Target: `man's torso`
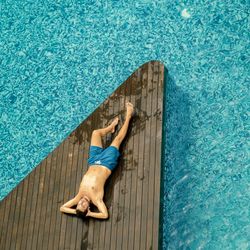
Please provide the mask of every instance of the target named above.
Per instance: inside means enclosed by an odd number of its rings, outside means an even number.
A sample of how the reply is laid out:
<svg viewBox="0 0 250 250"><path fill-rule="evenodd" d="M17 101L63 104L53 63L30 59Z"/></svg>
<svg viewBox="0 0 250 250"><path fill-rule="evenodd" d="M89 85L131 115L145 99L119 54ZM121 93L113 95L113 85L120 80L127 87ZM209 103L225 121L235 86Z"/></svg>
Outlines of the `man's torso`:
<svg viewBox="0 0 250 250"><path fill-rule="evenodd" d="M89 166L87 171L83 177L82 181L81 182L79 192L80 192L84 195L87 195L91 200L97 198L97 197L102 199L104 194L104 186L106 181L110 175L111 174L111 170L110 170L104 166L98 165L92 165L90 166Z"/></svg>

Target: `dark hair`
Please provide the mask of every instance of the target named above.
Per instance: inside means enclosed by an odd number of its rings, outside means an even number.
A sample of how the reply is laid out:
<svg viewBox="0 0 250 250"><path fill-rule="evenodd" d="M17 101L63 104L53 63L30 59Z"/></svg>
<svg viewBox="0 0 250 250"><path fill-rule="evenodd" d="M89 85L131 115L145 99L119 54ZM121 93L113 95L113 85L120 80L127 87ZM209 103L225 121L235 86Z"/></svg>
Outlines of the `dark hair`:
<svg viewBox="0 0 250 250"><path fill-rule="evenodd" d="M86 217L86 215L88 211L88 210L87 208L84 212L78 209L76 209L76 215L79 217Z"/></svg>
<svg viewBox="0 0 250 250"><path fill-rule="evenodd" d="M84 197L82 197L78 203L76 209L76 215L80 217L86 217L86 215L88 212L88 207L84 210L83 211L82 203L85 202L85 203L87 202L89 206L89 200Z"/></svg>

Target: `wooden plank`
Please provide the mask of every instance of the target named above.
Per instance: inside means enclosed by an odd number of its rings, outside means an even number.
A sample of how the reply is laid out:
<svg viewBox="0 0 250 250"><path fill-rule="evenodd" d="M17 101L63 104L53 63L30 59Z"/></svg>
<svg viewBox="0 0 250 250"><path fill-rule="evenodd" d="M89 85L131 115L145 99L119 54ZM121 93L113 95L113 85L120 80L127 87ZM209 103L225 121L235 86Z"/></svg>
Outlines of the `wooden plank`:
<svg viewBox="0 0 250 250"><path fill-rule="evenodd" d="M31 244L31 248L33 249L37 249L37 244L38 236L40 233L41 232L40 227L43 221L41 217L42 203L43 192L45 187L44 188L44 183L46 166L46 162L45 160L39 165L40 173L38 191L38 195L36 201L36 221L34 227L33 236ZM16 249L21 249L18 247L16 247Z"/></svg>
<svg viewBox="0 0 250 250"><path fill-rule="evenodd" d="M158 249L159 245L160 191L161 187L162 121L164 74L164 65L156 61L152 61L143 65L136 71L117 89L55 149L0 203L0 249L127 249ZM87 162L90 140L93 129L104 127L119 113L120 122L115 133L105 136L103 143L104 148L109 146L121 127L125 119L125 103L128 99L133 103L137 112L136 116L132 118L127 135L120 148L121 156L119 164L106 183L104 201L107 206L109 214L109 220L99 220L91 218L79 218L73 215L65 215L59 211L61 205L75 196L78 191L80 182L87 169Z"/></svg>
<svg viewBox="0 0 250 250"><path fill-rule="evenodd" d="M88 235L88 249L93 249L94 239L94 224L95 226L94 221L92 218L89 218L89 222ZM95 113L93 113L91 121L91 127L95 129L96 119ZM92 132L91 130L90 135ZM89 140L91 140L90 138Z"/></svg>
<svg viewBox="0 0 250 250"><path fill-rule="evenodd" d="M6 249L10 249L12 241L12 235L13 231L15 228L15 214L16 206L13 204L16 204L17 198L17 186L13 191L11 202L10 213L10 218L8 222L9 223L7 229L6 247Z"/></svg>
<svg viewBox="0 0 250 250"><path fill-rule="evenodd" d="M31 211L29 219L28 230L29 233L28 234L26 244L26 249L32 249L32 240L34 236L34 227L36 223L36 209L38 201L38 196L40 176L40 169L42 168L36 168L34 172L34 183L31 196L32 196L32 198L29 206L31 207ZM19 207L18 204L17 207Z"/></svg>
<svg viewBox="0 0 250 250"><path fill-rule="evenodd" d="M67 137L68 143L68 150L64 152L67 154L66 166L67 170L67 174L65 179L64 180L64 192L62 205L73 197L70 197L70 189L69 191L70 180L71 168L73 145L69 140ZM73 217L72 215L67 215L69 216L62 216L61 227L59 245L59 249L63 249L65 246L66 239L69 234L68 231L68 227L72 221Z"/></svg>
<svg viewBox="0 0 250 250"><path fill-rule="evenodd" d="M149 170L151 166L149 167L148 168L148 164L150 160L150 150L151 132L150 125L151 119L149 119L146 123L144 143L144 149L143 153L144 157L144 162L143 166L144 172L143 186L141 210L141 219L140 240L140 245L139 249L147 249L146 246L147 223L148 218L147 215L148 200L149 182ZM147 78L146 97L148 98L145 98L146 102L145 110L146 114L150 117L151 113L151 105L152 99L150 93L152 77L151 65L150 62L147 66L147 72L146 76Z"/></svg>
<svg viewBox="0 0 250 250"><path fill-rule="evenodd" d="M67 177L67 160L68 156L69 140L65 139L63 142L62 147L62 162L60 166L61 166L60 173L57 174L60 175L60 185L58 197L58 201L57 214L58 212L58 208L66 202L66 201L65 197L64 199L65 181ZM54 246L59 246L61 232L62 226L61 228L62 222L62 216L58 216L56 222L56 227L54 233Z"/></svg>
<svg viewBox="0 0 250 250"><path fill-rule="evenodd" d="M92 249L99 249L100 233L100 229L102 221L100 220L96 220L91 218L92 221L93 219L93 226L94 224L93 231L94 229L93 240ZM96 129L103 128L105 126L104 122L105 122L103 118L103 113L97 112L94 113L95 119L94 128ZM102 137L102 144L103 148L105 148L105 144ZM100 107L101 110L103 110L103 103Z"/></svg>
<svg viewBox="0 0 250 250"><path fill-rule="evenodd" d="M71 140L74 145L73 162L72 176L71 181L71 189L73 192L71 196L72 198L77 194L79 189L79 185L80 181L76 183L77 178L78 174L80 176L82 176L82 173L79 173L80 167L78 164L78 162L80 155L80 147L78 143L74 142L75 132L73 132L70 137ZM77 230L77 224L78 220L75 218L72 222L72 231L70 237L69 245L69 249L76 249L76 239L78 231Z"/></svg>
<svg viewBox="0 0 250 250"><path fill-rule="evenodd" d="M50 237L48 237L48 245L47 249L53 249L55 237L58 233L57 221L59 220L60 216L59 210L61 201L58 202L59 195L60 191L61 177L61 173L62 171L65 176L66 174L65 169L62 169L63 152L64 148L64 142L63 142L61 147L58 148L58 150L54 151L55 155L54 160L54 164L52 163L54 166L54 177L50 177L54 179L54 185L51 192L52 192L52 198L51 196L52 201L51 208L50 206L51 212L51 217L49 227L49 233Z"/></svg>
<svg viewBox="0 0 250 250"><path fill-rule="evenodd" d="M145 127L140 131L138 132L139 134L139 148L138 169L138 176L136 204L136 212L137 210L135 221L135 230L134 245L132 249L140 249L141 235L141 230L143 207L142 208L143 189L144 185L143 181L145 177L144 163L145 164L146 164L144 155L145 149L145 143L146 131ZM144 115L144 119L148 119L146 111L146 100L145 96L147 95L147 67L143 68L142 69L141 79L142 87L142 91L140 103L140 108ZM145 126L146 125L147 122L145 122Z"/></svg>
<svg viewBox="0 0 250 250"><path fill-rule="evenodd" d="M0 218L2 218L1 228L0 241L0 247L1 245L3 248L3 244L4 244L7 231L6 229L8 224L9 214L11 203L11 194L5 198L5 202L1 202L0 205ZM1 247L0 248L1 250Z"/></svg>
<svg viewBox="0 0 250 250"><path fill-rule="evenodd" d="M156 123L157 101L157 93L158 87L157 84L159 79L158 78L158 71L159 65L160 64L156 63L150 65L153 71L151 84L149 85L152 91L150 91L151 99L151 111L150 109L151 117L150 128L151 134L150 143L149 172L149 185L147 207L148 208L147 215L147 226L146 249L152 249L153 233L153 223L154 203L153 201L154 197L154 178L155 172L157 167L155 163L155 158L157 158L155 151L156 137L157 132L156 127Z"/></svg>
<svg viewBox="0 0 250 250"><path fill-rule="evenodd" d="M54 187L56 175L57 174L56 172L57 156L58 148L56 148L52 153L50 158L47 159L51 161L50 163L49 176L49 177L47 180L48 190L46 204L46 210L44 219L43 217L44 223L44 230L42 243L44 249L48 249L49 238L51 237L50 232L50 225L52 218L53 199Z"/></svg>
<svg viewBox="0 0 250 250"><path fill-rule="evenodd" d="M104 248L105 244L105 233L107 229L107 223L100 223L100 230L98 244L97 249L99 249ZM106 119L108 119L109 118L106 118L110 116L110 112L112 112L112 110L108 108L109 103L109 99L103 102L102 106L103 112L104 110L103 114ZM110 138L111 138L110 134L108 135L106 135L105 138L104 147L107 147L111 142ZM107 207L108 210L108 208L107 204L105 200L105 194L103 199ZM107 126L109 124L105 123L104 122L103 126ZM102 119L103 121L105 120L103 119Z"/></svg>
<svg viewBox="0 0 250 250"><path fill-rule="evenodd" d="M123 191L125 187L126 162L127 158L123 156L127 156L127 139L129 135L129 131L128 129L127 136L122 143L119 149L120 152L122 152L122 156L120 159L120 163L118 166L117 170L119 171L118 175L120 179L119 183L119 187L117 199L118 208L117 211L118 212L116 222L116 234L121 236L122 237L117 237L113 239L113 241L115 245L114 249L121 249L122 247L123 228L124 206L124 196ZM123 91L119 94L125 97L124 98L120 100L119 107L118 113L120 109L122 112L123 110L123 121L125 121L126 117L125 105L126 101L130 101L130 92L129 85L130 84L126 85L121 90ZM120 121L120 126L122 126L124 122ZM128 81L129 83L129 78Z"/></svg>
<svg viewBox="0 0 250 250"><path fill-rule="evenodd" d="M95 223L95 231L94 240L93 249L99 249L103 247L103 241L101 241L101 236L103 236L103 229L102 225L105 225L100 220ZM96 128L102 128L107 126L108 124L105 123L105 119L102 118L105 117L105 112L106 112L104 102L100 107L103 112L103 113L98 114L100 113L95 112L96 116L100 116L97 118L101 119L100 124L95 124ZM102 142L103 148L106 148L107 146L105 142L102 137ZM105 138L107 137L106 135Z"/></svg>
<svg viewBox="0 0 250 250"><path fill-rule="evenodd" d="M12 197L14 194L14 192L12 192L6 197L5 202L6 203L1 202L1 208L5 207L5 210L1 209L1 218L3 218L2 223L2 229L0 249L5 249L8 230L8 225L10 225L10 219L11 215L10 210L12 204Z"/></svg>
<svg viewBox="0 0 250 250"><path fill-rule="evenodd" d="M131 119L129 128L128 129L127 134L124 140L121 145L120 150L123 154L123 158L122 156L121 161L120 167L121 171L120 176L121 176L120 185L119 205L119 221L117 224L117 232L120 236L116 238L116 249L121 249L126 248L126 243L128 239L128 235L124 229L124 220L127 220L127 213L129 210L128 204L125 203L126 183L127 179L127 175L129 166L128 161L129 163L129 150L133 150L130 145L132 141L131 138L131 128L133 123L133 119ZM131 101L131 77L126 81L129 83L124 86L125 98L121 108L125 110L125 102L127 101ZM124 114L124 120L126 116L126 111ZM127 139L130 138L130 140Z"/></svg>
<svg viewBox="0 0 250 250"><path fill-rule="evenodd" d="M37 246L43 246L43 248L46 244L47 238L48 236L47 229L46 225L48 224L48 217L50 214L50 209L48 206L49 201L50 197L49 193L50 187L50 185L49 184L53 182L51 177L51 173L52 165L51 167L52 162L53 152L51 154L50 153L46 159L45 158L46 163L45 174L43 196L42 206L41 217L40 232L39 234Z"/></svg>
<svg viewBox="0 0 250 250"><path fill-rule="evenodd" d="M19 186L15 188L15 193L16 197L13 203L13 204L17 204L13 206L14 208L12 216L13 218L13 223L11 232L10 237L10 244L9 249L12 249L15 244L15 242L11 239L15 239L16 237L17 232L18 222L19 213L17 213L17 207L21 205L20 204L21 200L20 201L21 187Z"/></svg>
<svg viewBox="0 0 250 250"><path fill-rule="evenodd" d="M33 171L29 174L28 181L27 198L26 198L24 206L25 206L23 222L22 234L21 243L21 249L26 249L27 241L29 233L29 226L30 216L32 209L31 205L30 205L32 201L32 197L34 185L35 177L35 171Z"/></svg>
<svg viewBox="0 0 250 250"><path fill-rule="evenodd" d="M86 172L87 168L87 162L89 147L88 135L87 131L85 131L87 126L83 126L81 125L78 130L82 131L78 137L78 141L83 147L82 157L80 157L79 170L80 170L76 183L79 188L79 183L81 182L83 174ZM77 233L76 245L76 249L87 249L88 240L87 239L88 233L89 221L87 220L81 219L83 220L78 220ZM90 124L90 119L86 119L86 124ZM82 136L83 140L80 140L81 136Z"/></svg>
<svg viewBox="0 0 250 250"><path fill-rule="evenodd" d="M162 145L162 137L165 136L165 131L163 125L164 117L164 104L163 100L164 82L166 81L164 77L167 75L167 70L164 71L164 65L160 64L159 67L159 80L158 84L157 101L157 113L156 117L157 117L156 123L157 121L156 128L157 129L156 154L158 156L155 160L155 165L157 166L161 166L162 164L161 159L162 161L162 157L164 154L164 146L160 146ZM153 249L159 248L158 247L161 226L159 226L160 216L160 211L163 209L160 209L160 197L162 189L161 178L161 171L162 171L160 167L158 167L155 171L155 183L154 202L155 204L159 204L158 209L154 209L153 235Z"/></svg>
<svg viewBox="0 0 250 250"><path fill-rule="evenodd" d="M122 167L121 165L115 169L113 173L113 177L120 180L120 181L115 182L113 186L113 191L114 197L113 195L112 210L112 220L110 238L110 249L112 250L116 250L117 227L118 224L121 218L120 219L119 202L120 188L121 180L121 175ZM114 109L113 107L114 114L117 114L119 111L124 109L125 97L125 90L124 88L120 88L117 93L122 98L114 99ZM125 117L123 112L120 112L124 115L120 117L124 120L119 123L119 130L122 125L123 121L125 121ZM122 156L124 155L124 151L121 151Z"/></svg>
<svg viewBox="0 0 250 250"><path fill-rule="evenodd" d="M76 193L75 190L75 186L73 180L73 178L75 182L75 171L74 173L75 165L75 159L77 155L76 144L75 144L71 141L71 137L69 137L70 142L72 145L72 149L69 153L69 156L71 160L70 163L70 169L68 173L69 183L69 185L67 185L69 196L68 195L68 200L69 200L75 197ZM73 218L70 221L68 217L67 223L65 239L64 246L65 249L70 249L70 239L72 234L74 233L72 229L74 220L77 220L76 216L71 215L69 216Z"/></svg>
<svg viewBox="0 0 250 250"><path fill-rule="evenodd" d="M114 171L113 175L110 176L105 186L105 190L104 201L107 207L109 215L109 219L105 225L104 241L103 246L104 244L104 249L110 249L111 240L111 236L112 220L113 209L112 211L113 205L112 207L113 191L113 187L115 179L114 176L117 171ZM114 93L113 93L107 101L107 105L108 115L107 119L110 120L112 115L113 113L114 115L114 105L115 107L114 100L116 95L119 95L119 92L121 88L120 88ZM111 143L111 142L116 134L115 132L115 135L110 135L106 137L107 141L107 143ZM116 128L119 129L119 123ZM121 116L118 117L121 119Z"/></svg>
<svg viewBox="0 0 250 250"><path fill-rule="evenodd" d="M131 167L133 172L132 175L132 179L131 188L128 188L129 192L130 200L129 219L128 219L126 224L125 225L125 230L129 231L128 237L128 241L124 248L129 249L133 249L135 236L135 225L137 209L136 208L137 191L138 175L138 170L139 148L139 131L141 131L140 126L140 124L142 124L140 120L141 114L141 98L142 88L137 87L139 82L141 82L141 71L137 71L134 82L132 82L132 91L134 97L130 100L132 101L134 100L133 104L134 103L138 113L134 119L134 125L135 123L134 129L133 144L132 161L132 165ZM129 247L126 247L127 243Z"/></svg>

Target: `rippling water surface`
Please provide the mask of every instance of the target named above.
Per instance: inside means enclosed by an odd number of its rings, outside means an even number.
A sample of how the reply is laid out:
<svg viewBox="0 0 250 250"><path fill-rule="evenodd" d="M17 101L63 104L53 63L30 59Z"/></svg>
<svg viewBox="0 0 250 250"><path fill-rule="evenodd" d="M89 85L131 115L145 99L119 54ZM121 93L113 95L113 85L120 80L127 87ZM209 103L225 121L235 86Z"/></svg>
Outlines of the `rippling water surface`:
<svg viewBox="0 0 250 250"><path fill-rule="evenodd" d="M249 82L249 21L249 4L245 0L227 1L143 1L17 1L9 0L0 3L0 141L0 195L2 199L110 94L138 67L149 60L159 60L165 64L169 71L166 93L166 104L164 125L166 130L165 143L163 209L163 249L249 249L250 230L249 199L249 187L250 175L247 142L249 124L247 112L249 101L247 97Z"/></svg>

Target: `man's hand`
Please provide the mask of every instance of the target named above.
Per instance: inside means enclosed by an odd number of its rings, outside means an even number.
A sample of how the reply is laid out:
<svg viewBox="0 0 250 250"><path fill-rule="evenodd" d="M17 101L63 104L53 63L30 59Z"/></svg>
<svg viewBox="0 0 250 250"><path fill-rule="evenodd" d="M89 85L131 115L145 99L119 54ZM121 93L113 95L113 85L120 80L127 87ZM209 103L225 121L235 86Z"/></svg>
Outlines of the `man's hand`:
<svg viewBox="0 0 250 250"><path fill-rule="evenodd" d="M88 211L87 212L86 217L89 216L90 216L91 210L90 212L90 207L88 207Z"/></svg>
<svg viewBox="0 0 250 250"><path fill-rule="evenodd" d="M90 217L102 219L107 219L108 217L108 212L106 207L103 201L101 200L100 200L96 202L93 202L98 208L100 212L91 212L89 207L88 209L88 213L87 211L86 218L87 216Z"/></svg>

